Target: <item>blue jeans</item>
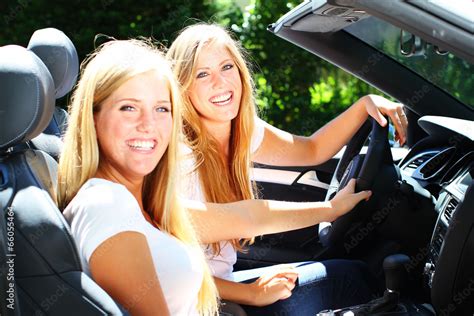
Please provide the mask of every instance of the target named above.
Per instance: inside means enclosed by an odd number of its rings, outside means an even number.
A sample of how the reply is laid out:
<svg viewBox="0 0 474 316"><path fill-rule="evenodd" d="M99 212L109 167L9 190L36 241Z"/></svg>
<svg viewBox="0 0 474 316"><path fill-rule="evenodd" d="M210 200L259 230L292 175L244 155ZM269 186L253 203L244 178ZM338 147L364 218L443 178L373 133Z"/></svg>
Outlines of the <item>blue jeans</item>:
<svg viewBox="0 0 474 316"><path fill-rule="evenodd" d="M268 306L260 307L241 305L249 316L254 315L260 315L303 316L308 315L313 316L320 311L326 309L333 309L345 307L368 302L376 296L378 286L376 280L363 262L351 260L342 260L338 259L319 262L303 262L290 264L297 270L299 276L291 296L287 299L278 301ZM237 282L251 283L272 267L265 267L263 268L253 269L234 272L234 280Z"/></svg>

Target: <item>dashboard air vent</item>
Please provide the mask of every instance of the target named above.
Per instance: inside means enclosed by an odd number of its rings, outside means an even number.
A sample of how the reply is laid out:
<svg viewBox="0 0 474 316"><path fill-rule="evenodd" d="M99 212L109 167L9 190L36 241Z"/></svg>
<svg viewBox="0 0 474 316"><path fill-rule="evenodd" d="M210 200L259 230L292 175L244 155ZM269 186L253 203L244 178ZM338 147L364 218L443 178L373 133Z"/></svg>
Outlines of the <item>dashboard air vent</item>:
<svg viewBox="0 0 474 316"><path fill-rule="evenodd" d="M453 215L454 211L456 208L458 204L458 201L453 198L451 198L444 210L444 217L446 220L448 224L449 224Z"/></svg>
<svg viewBox="0 0 474 316"><path fill-rule="evenodd" d="M431 254L434 260L434 262L436 262L438 258L444 243L445 235L447 233L447 229L444 225L441 225L437 226L435 235L431 243Z"/></svg>
<svg viewBox="0 0 474 316"><path fill-rule="evenodd" d="M434 152L429 152L431 153L426 153L422 155L417 157L410 162L407 166L407 168L416 169L421 166L424 162L433 157L436 153Z"/></svg>
<svg viewBox="0 0 474 316"><path fill-rule="evenodd" d="M440 152L432 157L424 164L420 170L420 174L422 175L425 180L435 175L440 171L450 162L456 151L455 147L450 147Z"/></svg>

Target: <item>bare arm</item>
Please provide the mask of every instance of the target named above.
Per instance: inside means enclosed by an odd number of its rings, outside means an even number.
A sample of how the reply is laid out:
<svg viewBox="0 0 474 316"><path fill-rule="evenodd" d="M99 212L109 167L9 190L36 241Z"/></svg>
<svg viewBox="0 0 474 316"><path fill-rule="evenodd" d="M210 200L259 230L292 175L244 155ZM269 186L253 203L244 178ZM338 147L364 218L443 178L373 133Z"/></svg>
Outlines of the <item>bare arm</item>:
<svg viewBox="0 0 474 316"><path fill-rule="evenodd" d="M223 299L239 304L250 305L254 305L254 294L252 290L252 284L240 283L214 277L214 280L219 293L219 296Z"/></svg>
<svg viewBox="0 0 474 316"><path fill-rule="evenodd" d="M335 155L350 139L365 121L369 115L373 117L384 127L387 123L386 119L382 116L385 114L389 116L394 124L400 139L401 143L405 142L406 136L407 121L401 104L392 102L379 96L371 95L361 98L344 112L314 133L310 137L296 136L272 126L268 124L265 125L265 132L263 141L257 152L254 154L253 161L271 165L287 166L302 165L317 165L323 163Z"/></svg>
<svg viewBox="0 0 474 316"><path fill-rule="evenodd" d="M349 211L360 201L369 197L371 192L365 191L354 194L355 180L351 180L348 185L335 196L330 202L289 202L265 200L245 200L226 204L208 203L186 200L185 205L188 209L202 243L210 243L227 240L252 237L265 234L282 232L312 226L324 221L332 221L341 215Z"/></svg>
<svg viewBox="0 0 474 316"><path fill-rule="evenodd" d="M190 212L193 221L202 243L208 243L241 238L250 238L258 235L281 232L311 226L323 221L327 221L335 216L331 215L333 211L329 202L302 203L260 200L245 200L236 202L223 204L211 203L204 203L196 201L187 201L186 206Z"/></svg>
<svg viewBox="0 0 474 316"><path fill-rule="evenodd" d="M108 293L133 315L170 315L167 306L155 269L145 235L136 232L126 231L128 232L122 232L104 241L92 254L90 260L90 270L95 281Z"/></svg>
<svg viewBox="0 0 474 316"><path fill-rule="evenodd" d="M298 274L292 267L281 266L274 266L272 270L259 277L257 280L251 283L239 283L222 279L215 277L214 279L221 298L240 304L256 306L263 306L271 304L279 300L285 299L291 296Z"/></svg>

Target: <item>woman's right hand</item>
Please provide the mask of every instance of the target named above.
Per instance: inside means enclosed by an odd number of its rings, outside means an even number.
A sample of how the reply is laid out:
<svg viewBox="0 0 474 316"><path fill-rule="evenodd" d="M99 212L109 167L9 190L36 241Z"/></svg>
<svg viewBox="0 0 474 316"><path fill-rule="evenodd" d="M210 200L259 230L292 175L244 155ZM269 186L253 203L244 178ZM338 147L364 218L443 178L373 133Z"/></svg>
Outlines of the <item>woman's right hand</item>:
<svg viewBox="0 0 474 316"><path fill-rule="evenodd" d="M332 208L334 209L336 218L347 213L353 209L360 201L369 199L372 193L371 191L362 191L355 194L355 187L356 181L355 179L351 179L346 186L335 195L330 201Z"/></svg>
<svg viewBox="0 0 474 316"><path fill-rule="evenodd" d="M279 300L285 299L291 296L298 274L293 267L280 266L280 269L264 274L254 282L250 284L254 298L253 306L264 306L269 305Z"/></svg>

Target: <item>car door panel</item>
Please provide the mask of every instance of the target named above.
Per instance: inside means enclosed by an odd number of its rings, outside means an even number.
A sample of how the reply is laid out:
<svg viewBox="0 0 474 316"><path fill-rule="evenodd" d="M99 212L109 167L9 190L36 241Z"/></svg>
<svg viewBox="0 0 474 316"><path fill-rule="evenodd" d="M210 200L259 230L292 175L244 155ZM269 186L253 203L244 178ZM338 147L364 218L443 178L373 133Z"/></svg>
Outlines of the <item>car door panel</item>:
<svg viewBox="0 0 474 316"><path fill-rule="evenodd" d="M256 164L252 171L252 179L257 182L258 197L264 199L291 201L324 201L329 182L339 159L335 157L323 164L316 166L294 167L281 167ZM284 262L295 262L313 260L323 250L318 242L317 225L311 227L287 232L256 237L255 242L246 253L239 253L235 270L249 269Z"/></svg>

